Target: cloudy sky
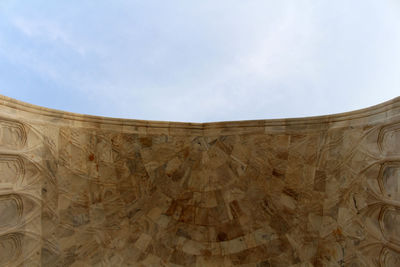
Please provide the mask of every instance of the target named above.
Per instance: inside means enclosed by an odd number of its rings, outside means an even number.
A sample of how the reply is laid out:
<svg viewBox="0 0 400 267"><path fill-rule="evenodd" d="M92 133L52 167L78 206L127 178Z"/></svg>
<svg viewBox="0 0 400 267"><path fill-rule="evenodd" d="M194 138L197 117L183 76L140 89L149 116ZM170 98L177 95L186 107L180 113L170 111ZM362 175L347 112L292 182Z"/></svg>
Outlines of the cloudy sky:
<svg viewBox="0 0 400 267"><path fill-rule="evenodd" d="M86 114L140 119L201 122L310 116L343 112L374 105L400 95L400 0L276 1L262 0L215 0L189 1L185 0L107 1L101 0L59 1L37 0L0 0L0 94L42 106Z"/></svg>

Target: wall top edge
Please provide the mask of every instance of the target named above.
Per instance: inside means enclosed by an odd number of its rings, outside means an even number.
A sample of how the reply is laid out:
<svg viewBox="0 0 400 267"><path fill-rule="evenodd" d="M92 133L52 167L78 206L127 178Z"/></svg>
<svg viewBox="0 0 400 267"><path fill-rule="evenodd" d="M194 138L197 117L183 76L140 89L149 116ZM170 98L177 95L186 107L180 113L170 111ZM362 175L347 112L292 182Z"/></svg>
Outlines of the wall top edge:
<svg viewBox="0 0 400 267"><path fill-rule="evenodd" d="M320 124L329 124L337 122L348 121L366 118L385 113L392 110L400 109L400 96L379 104L365 108L353 111L327 115L295 118L255 120L229 121L200 123L164 121L158 121L116 118L88 115L75 113L53 109L31 104L8 97L0 94L0 108L3 107L14 109L18 111L26 112L38 116L42 119L54 122L55 120L78 121L82 123L94 124L98 124L133 127L160 128L173 128L199 130L207 130L231 128L272 127L301 126L310 126Z"/></svg>

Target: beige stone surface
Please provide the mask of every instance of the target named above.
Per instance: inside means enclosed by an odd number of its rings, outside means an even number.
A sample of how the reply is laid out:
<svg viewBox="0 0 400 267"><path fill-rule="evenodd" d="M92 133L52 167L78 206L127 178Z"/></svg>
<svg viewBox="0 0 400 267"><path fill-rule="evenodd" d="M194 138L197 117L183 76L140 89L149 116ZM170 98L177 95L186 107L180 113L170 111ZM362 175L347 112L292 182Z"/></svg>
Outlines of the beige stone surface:
<svg viewBox="0 0 400 267"><path fill-rule="evenodd" d="M342 114L308 118L208 123L183 123L114 119L76 114L47 109L0 96L0 266L299 266L400 266L400 97L370 108Z"/></svg>

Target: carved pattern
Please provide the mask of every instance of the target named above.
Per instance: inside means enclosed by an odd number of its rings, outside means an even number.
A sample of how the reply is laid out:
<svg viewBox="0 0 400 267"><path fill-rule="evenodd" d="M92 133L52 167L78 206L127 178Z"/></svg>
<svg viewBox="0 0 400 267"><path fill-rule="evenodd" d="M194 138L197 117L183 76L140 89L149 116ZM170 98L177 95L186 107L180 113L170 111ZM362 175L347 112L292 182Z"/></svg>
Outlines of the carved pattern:
<svg viewBox="0 0 400 267"><path fill-rule="evenodd" d="M34 266L39 266L40 260L40 237L36 234L30 232L24 231L16 231L1 235L0 236L0 266L19 266L23 265Z"/></svg>
<svg viewBox="0 0 400 267"><path fill-rule="evenodd" d="M27 137L26 131L22 123L16 122L17 121L8 120L0 118L0 147L4 147L8 148L19 149L23 147L26 143Z"/></svg>
<svg viewBox="0 0 400 267"><path fill-rule="evenodd" d="M388 198L396 201L400 201L400 161L387 161L382 164L379 172L378 181L382 195L386 198Z"/></svg>
<svg viewBox="0 0 400 267"><path fill-rule="evenodd" d="M20 182L23 178L25 174L25 170L23 161L22 161L21 157L20 157L16 155L1 155L0 153L0 183L4 183L13 184Z"/></svg>
<svg viewBox="0 0 400 267"><path fill-rule="evenodd" d="M36 163L33 163L23 156L14 154L0 154L0 185L4 187L15 188L15 189L27 187L39 182L38 180L43 172Z"/></svg>
<svg viewBox="0 0 400 267"><path fill-rule="evenodd" d="M42 205L42 182L47 180L51 182L52 174L46 174L46 170L37 163L43 161L43 147L48 144L42 141L41 134L27 124L9 119L0 118L0 146L1 150L0 159L0 266L39 266L40 260L40 245L43 243L39 234L42 232L41 225L41 206L48 206L51 202L47 202ZM50 154L45 157L49 158Z"/></svg>
<svg viewBox="0 0 400 267"><path fill-rule="evenodd" d="M365 163L371 160L371 163L361 170L358 179L361 186L365 178L367 188L362 189L365 192L363 197L354 198L354 203L362 219L362 229L365 229L368 234L363 239L362 244L365 244L358 250L364 253L364 259L368 260L366 265L381 266L398 266L400 258L400 196L400 160L394 156L400 155L398 146L399 141L400 123L391 123L379 128L377 135L377 140L378 154L373 153L373 148L369 150L362 148L358 149L359 152L352 157L364 158ZM356 187L352 190L357 191L356 195L360 196L364 193L359 189L363 187ZM379 262L373 261L374 255L379 258ZM373 136L376 132L372 129L369 135Z"/></svg>
<svg viewBox="0 0 400 267"><path fill-rule="evenodd" d="M395 251L388 248L383 248L381 253L380 256L380 264L382 267L385 266L400 266L400 253Z"/></svg>
<svg viewBox="0 0 400 267"><path fill-rule="evenodd" d="M4 230L18 228L16 227L21 227L29 223L33 219L39 216L40 199L32 195L25 193L17 194L13 193L6 194L0 195L0 232Z"/></svg>
<svg viewBox="0 0 400 267"><path fill-rule="evenodd" d="M2 149L10 154L0 156L0 248L0 265L86 266L127 266L131 265L176 266L232 266L396 266L400 264L400 196L399 123L388 119L378 123L343 121L338 124L330 120L326 125L313 124L310 130L301 123L288 122L268 133L268 128L250 132L248 126L245 132L218 127L198 127L200 134L185 134L186 129L182 128L180 134L171 134L175 129L139 128L130 128L134 133L105 125L99 120L94 124L51 121L38 125L11 122L1 123L1 134L14 145ZM40 256L34 256L37 252L32 245L41 250ZM11 155L10 149L23 155Z"/></svg>
<svg viewBox="0 0 400 267"><path fill-rule="evenodd" d="M6 195L0 195L0 229L6 227L12 227L18 224L18 223L21 219L23 214L23 202L20 196L16 194L10 194Z"/></svg>
<svg viewBox="0 0 400 267"><path fill-rule="evenodd" d="M400 153L400 123L391 123L393 124L386 125L383 127L381 129L378 136L378 146L380 150L382 153L386 153L388 155L399 155Z"/></svg>
<svg viewBox="0 0 400 267"><path fill-rule="evenodd" d="M21 235L19 234L13 233L12 233L0 236L0 266L9 266L20 257L21 257L22 252Z"/></svg>
<svg viewBox="0 0 400 267"><path fill-rule="evenodd" d="M379 217L380 228L385 238L390 242L392 242L399 246L400 246L400 207L385 206L383 207L382 207L380 212Z"/></svg>

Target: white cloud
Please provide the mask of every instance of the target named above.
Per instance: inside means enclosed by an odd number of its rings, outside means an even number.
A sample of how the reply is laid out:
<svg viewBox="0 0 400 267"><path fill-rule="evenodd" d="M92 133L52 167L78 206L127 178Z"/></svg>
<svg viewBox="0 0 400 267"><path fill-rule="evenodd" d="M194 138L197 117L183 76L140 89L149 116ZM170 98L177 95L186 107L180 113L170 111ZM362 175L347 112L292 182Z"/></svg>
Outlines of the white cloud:
<svg viewBox="0 0 400 267"><path fill-rule="evenodd" d="M200 121L251 119L316 115L350 110L358 105L363 106L395 96L400 83L399 66L400 27L399 6L379 4L373 1L336 2L294 1L285 2L265 1L222 1L217 4L213 1L172 3L152 1L140 4L133 2L117 2L113 5L100 1L95 6L83 3L79 10L71 4L63 4L62 13L52 3L42 9L18 11L18 5L9 15L11 23L25 38L12 40L10 36L3 36L2 53L17 65L27 66L41 75L74 91L74 96L96 99L96 113L103 115L158 120Z"/></svg>
<svg viewBox="0 0 400 267"><path fill-rule="evenodd" d="M47 20L36 20L28 19L20 17L16 17L12 20L15 27L27 36L31 38L39 38L48 42L55 42L60 43L69 47L81 55L84 55L86 51L85 47L80 43L76 41L59 26L55 22Z"/></svg>

